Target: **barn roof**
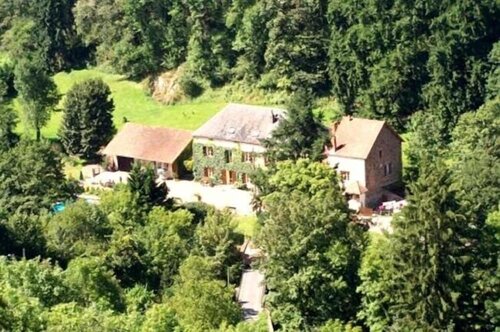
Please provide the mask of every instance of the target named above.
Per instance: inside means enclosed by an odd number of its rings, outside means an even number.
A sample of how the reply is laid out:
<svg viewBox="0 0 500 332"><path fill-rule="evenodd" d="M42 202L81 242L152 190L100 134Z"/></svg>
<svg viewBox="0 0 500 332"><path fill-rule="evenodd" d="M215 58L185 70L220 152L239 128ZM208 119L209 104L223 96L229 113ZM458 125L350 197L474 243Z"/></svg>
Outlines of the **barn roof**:
<svg viewBox="0 0 500 332"><path fill-rule="evenodd" d="M331 124L332 144L332 149L328 152L331 155L354 158L366 159L373 147L380 133L384 130L390 130L397 139L402 141L401 137L384 121L360 118L357 118L346 116L339 122Z"/></svg>
<svg viewBox="0 0 500 332"><path fill-rule="evenodd" d="M230 103L201 127L193 133L193 137L222 140L261 145L261 139L265 139L270 136L272 131L277 125L279 120L286 111L279 108L258 106Z"/></svg>
<svg viewBox="0 0 500 332"><path fill-rule="evenodd" d="M102 153L105 155L118 156L150 161L169 163L173 163L186 148L192 140L192 134L188 131L170 128L154 127L131 123L126 123L123 128L112 140L105 148Z"/></svg>

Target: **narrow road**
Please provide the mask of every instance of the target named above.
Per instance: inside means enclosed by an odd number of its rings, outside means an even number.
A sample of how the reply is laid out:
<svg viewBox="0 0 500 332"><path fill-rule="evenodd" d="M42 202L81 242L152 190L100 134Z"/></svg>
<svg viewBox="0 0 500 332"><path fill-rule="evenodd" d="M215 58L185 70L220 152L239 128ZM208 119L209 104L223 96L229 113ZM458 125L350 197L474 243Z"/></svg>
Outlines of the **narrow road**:
<svg viewBox="0 0 500 332"><path fill-rule="evenodd" d="M265 291L264 275L260 271L252 269L247 269L243 271L238 294L238 301L242 307L244 319L247 320L254 320L263 310L262 304ZM245 265L252 261L251 260L260 255L260 250L256 249L251 241L248 241L244 247L244 257Z"/></svg>
<svg viewBox="0 0 500 332"><path fill-rule="evenodd" d="M262 302L265 291L264 280L264 275L257 270L248 269L243 271L240 287L238 298L238 301L242 307L245 320L252 320L257 318L257 317L263 309L262 306Z"/></svg>

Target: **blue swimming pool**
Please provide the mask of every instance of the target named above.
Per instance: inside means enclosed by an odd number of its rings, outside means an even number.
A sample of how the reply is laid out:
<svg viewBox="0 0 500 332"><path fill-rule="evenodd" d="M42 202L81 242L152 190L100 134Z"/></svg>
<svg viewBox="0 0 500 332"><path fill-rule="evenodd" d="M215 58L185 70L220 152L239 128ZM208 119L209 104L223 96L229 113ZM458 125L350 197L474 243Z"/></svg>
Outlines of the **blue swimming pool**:
<svg viewBox="0 0 500 332"><path fill-rule="evenodd" d="M65 207L65 204L62 202L58 202L56 203L52 206L52 210L56 213L60 213L60 212L64 211Z"/></svg>

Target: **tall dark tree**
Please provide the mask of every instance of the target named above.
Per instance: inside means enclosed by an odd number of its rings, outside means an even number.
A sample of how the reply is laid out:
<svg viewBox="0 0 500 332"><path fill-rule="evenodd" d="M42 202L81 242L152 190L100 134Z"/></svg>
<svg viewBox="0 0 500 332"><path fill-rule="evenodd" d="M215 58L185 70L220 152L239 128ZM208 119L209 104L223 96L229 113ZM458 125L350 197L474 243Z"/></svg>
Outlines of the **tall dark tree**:
<svg viewBox="0 0 500 332"><path fill-rule="evenodd" d="M273 161L292 160L296 160L300 158L309 158L315 160L322 160L325 147L331 146L330 135L329 129L322 123L322 116L317 116L313 111L313 104L311 94L304 91L299 91L294 94L288 106L288 110L276 128L272 131L272 137L263 141L264 146L266 147L269 158Z"/></svg>
<svg viewBox="0 0 500 332"><path fill-rule="evenodd" d="M234 69L236 79L244 79L250 81L257 81L265 70L265 54L267 45L269 38L267 23L271 18L273 12L266 7L265 1L242 0L237 0L232 2L232 6L227 18L226 23L228 27L235 30L235 37L233 43L233 47L237 53L237 62Z"/></svg>
<svg viewBox="0 0 500 332"><path fill-rule="evenodd" d="M268 80L277 88L294 91L305 88L312 88L316 91L320 91L328 86L327 81L328 26L326 22L327 1L273 1L268 1L268 5L265 10L271 12L273 16L267 25L269 37L265 57Z"/></svg>
<svg viewBox="0 0 500 332"><path fill-rule="evenodd" d="M453 177L453 186L457 191L463 213L468 216L469 221L466 228L470 239L467 249L473 259L464 264L464 269L468 287L464 291L467 295L463 297L462 305L466 312L463 316L461 325L474 325L485 330L492 330L492 317L486 311L487 303L497 301L500 297L499 293L498 280L490 277L497 273L499 260L498 256L500 243L496 234L498 227L486 221L498 208L498 198L500 194L500 178L494 174L500 174L500 119L500 101L498 97L488 101L476 111L467 113L461 116L453 132L453 141L451 145L450 154L451 169Z"/></svg>
<svg viewBox="0 0 500 332"><path fill-rule="evenodd" d="M36 134L36 140L39 141L41 137L41 129L49 120L52 112L55 108L59 100L59 96L56 85L53 80L39 62L31 62L23 60L17 63L15 70L15 87L18 92L23 112L23 119L26 126L35 130Z"/></svg>
<svg viewBox="0 0 500 332"><path fill-rule="evenodd" d="M80 156L88 160L95 159L100 148L109 142L115 131L112 116L114 109L114 104L109 86L100 79L91 79L75 84L68 92L64 104L64 114L62 126L60 130L60 136L63 144L67 152Z"/></svg>
<svg viewBox="0 0 500 332"><path fill-rule="evenodd" d="M234 58L230 41L232 36L225 23L224 16L229 7L230 1L223 1L209 2L201 0L188 0L186 3L190 14L189 19L191 29L189 41L187 49L187 69L188 73L198 79L206 80L213 85L219 85L227 81Z"/></svg>
<svg viewBox="0 0 500 332"><path fill-rule="evenodd" d="M167 197L169 191L165 182L157 182L157 177L152 166L143 166L137 163L135 163L131 171L128 181L128 185L131 191L136 197L140 205L147 207L151 207L155 205L167 205L169 201Z"/></svg>
<svg viewBox="0 0 500 332"><path fill-rule="evenodd" d="M75 0L54 0L26 1L6 0L3 8L0 9L0 20L2 15L6 16L4 21L8 43L8 50L12 60L16 62L21 59L40 62L45 69L52 73L69 68L74 65L81 64L87 54L86 50L82 46L75 30L72 10Z"/></svg>
<svg viewBox="0 0 500 332"><path fill-rule="evenodd" d="M396 329L408 328L412 330L439 330L454 329L460 316L459 303L465 285L461 265L464 260L472 258L466 256L465 245L467 241L463 231L466 220L465 216L459 214L460 210L455 191L451 187L451 177L444 164L434 163L424 168L418 180L411 187L412 194L409 198L409 206L404 209L402 214L393 221L394 234L391 238L392 242L388 275L393 279L392 286L389 290L392 303L388 311L392 327Z"/></svg>
<svg viewBox="0 0 500 332"><path fill-rule="evenodd" d="M409 124L408 142L407 151L407 161L404 168L404 179L408 184L417 180L422 168L432 163L441 156L442 156L447 146L445 137L446 133L446 126L437 114L431 111L429 112L418 112L413 115Z"/></svg>
<svg viewBox="0 0 500 332"><path fill-rule="evenodd" d="M18 135L14 132L17 122L17 115L7 104L5 100L5 96L7 92L7 85L2 81L0 81L0 152L5 151L15 145L19 139Z"/></svg>
<svg viewBox="0 0 500 332"><path fill-rule="evenodd" d="M487 84L486 89L487 87L487 97L491 99L497 97L500 90L500 41L497 41L494 45L489 55L489 59L491 70L488 76Z"/></svg>

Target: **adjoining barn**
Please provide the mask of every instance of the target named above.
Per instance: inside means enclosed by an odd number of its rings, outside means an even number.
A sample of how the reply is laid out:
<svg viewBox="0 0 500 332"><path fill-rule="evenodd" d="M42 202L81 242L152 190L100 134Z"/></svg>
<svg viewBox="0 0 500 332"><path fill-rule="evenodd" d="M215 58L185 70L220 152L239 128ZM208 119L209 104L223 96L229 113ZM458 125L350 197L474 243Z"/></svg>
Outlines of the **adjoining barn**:
<svg viewBox="0 0 500 332"><path fill-rule="evenodd" d="M183 161L191 157L192 134L188 131L178 129L146 126L132 123L127 123L124 127L103 150L102 154L106 156L112 168L116 170L125 171L130 171L133 163L151 164L157 173L167 178L177 178L185 173Z"/></svg>

